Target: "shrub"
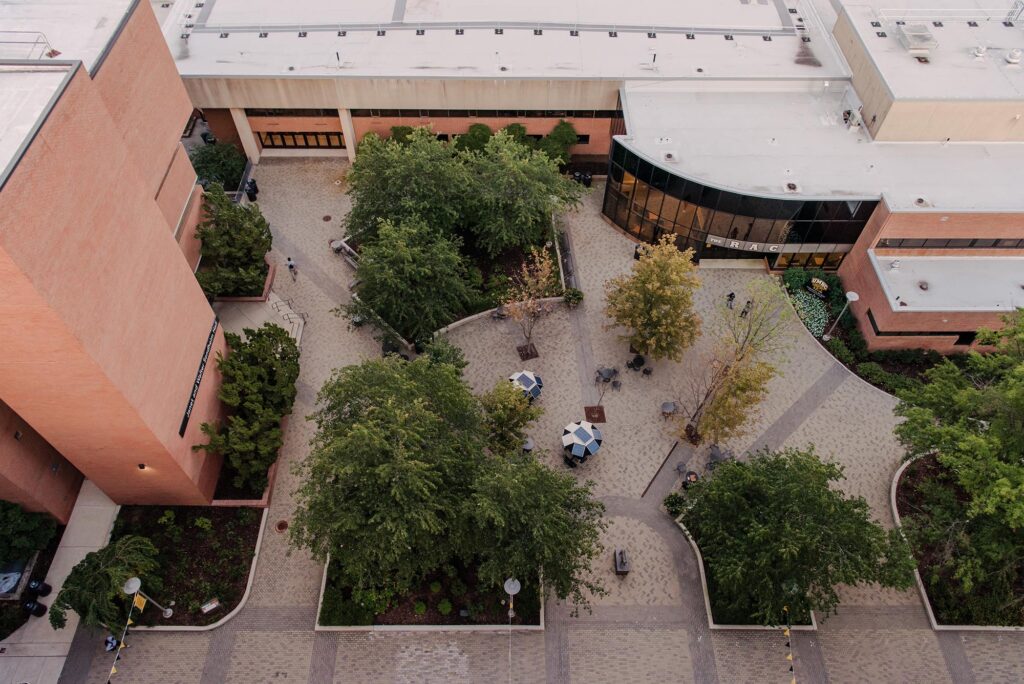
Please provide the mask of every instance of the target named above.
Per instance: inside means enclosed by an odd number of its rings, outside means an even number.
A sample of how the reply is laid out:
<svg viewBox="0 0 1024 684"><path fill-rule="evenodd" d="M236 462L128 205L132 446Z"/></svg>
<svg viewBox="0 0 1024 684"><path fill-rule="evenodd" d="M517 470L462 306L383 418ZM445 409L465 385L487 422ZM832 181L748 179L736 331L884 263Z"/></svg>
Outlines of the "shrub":
<svg viewBox="0 0 1024 684"><path fill-rule="evenodd" d="M466 133L455 137L453 145L457 150L476 151L482 151L493 134L492 130L485 124L480 123L476 123L471 125Z"/></svg>
<svg viewBox="0 0 1024 684"><path fill-rule="evenodd" d="M894 394L898 391L914 387L917 383L917 381L902 375L891 373L883 369L878 363L872 362L863 362L856 365L857 372L862 378L886 391Z"/></svg>
<svg viewBox="0 0 1024 684"><path fill-rule="evenodd" d="M867 344L865 339L858 329L855 327L847 332L846 339L846 346L853 354L858 361L865 360L868 356L868 351Z"/></svg>
<svg viewBox="0 0 1024 684"><path fill-rule="evenodd" d="M0 500L0 562L12 562L28 559L33 553L46 547L56 534L56 522L47 514L26 511L16 504Z"/></svg>
<svg viewBox="0 0 1024 684"><path fill-rule="evenodd" d="M942 356L934 350L922 349L901 349L897 350L881 350L870 353L870 359L875 362L899 364L927 368L936 365L941 362Z"/></svg>
<svg viewBox="0 0 1024 684"><path fill-rule="evenodd" d="M548 157L562 165L567 164L570 159L570 148L578 143L578 136L572 124L564 120L560 120L548 135L543 138L538 144L538 149L544 152Z"/></svg>
<svg viewBox="0 0 1024 684"><path fill-rule="evenodd" d="M829 317L825 303L810 293L803 291L796 291L792 296L795 307L802 321L814 337L820 338L824 333Z"/></svg>
<svg viewBox="0 0 1024 684"><path fill-rule="evenodd" d="M811 276L807 271L796 269L788 269L781 276L786 287L791 293L795 293L804 289L810 280Z"/></svg>
<svg viewBox="0 0 1024 684"><path fill-rule="evenodd" d="M319 621L319 625L330 626L363 626L373 624L374 616L372 611L352 600L346 598L342 591L329 585L325 591Z"/></svg>
<svg viewBox="0 0 1024 684"><path fill-rule="evenodd" d="M563 298L567 306L571 309L577 308L582 302L584 298L584 294L581 290L574 288L566 288L563 294Z"/></svg>
<svg viewBox="0 0 1024 684"><path fill-rule="evenodd" d="M232 202L220 184L213 184L203 195L204 220L199 225L195 235L201 242L201 269L196 276L208 297L257 295L262 293L268 269L264 258L273 245L269 225L256 204L242 205Z"/></svg>
<svg viewBox="0 0 1024 684"><path fill-rule="evenodd" d="M435 594L440 592L442 588L441 582L435 580L435 581L431 582L429 586L430 591Z"/></svg>
<svg viewBox="0 0 1024 684"><path fill-rule="evenodd" d="M299 371L299 350L293 338L282 328L271 322L256 330L244 329L245 339L229 332L225 335L229 349L227 358L219 354L217 361L223 380L218 396L233 412L224 425L202 424L202 432L209 437L209 443L192 448L221 454L235 471L234 485L260 494L267 486L267 470L276 459L283 440L280 424L282 418L290 412L295 398L295 385Z"/></svg>
<svg viewBox="0 0 1024 684"><path fill-rule="evenodd" d="M468 592L468 588L464 582L456 577L451 580L450 585L450 590L453 596L457 597L462 597Z"/></svg>
<svg viewBox="0 0 1024 684"><path fill-rule="evenodd" d="M686 503L686 497L680 492L672 492L665 498L663 502L669 514L674 518L676 518L684 512Z"/></svg>
<svg viewBox="0 0 1024 684"><path fill-rule="evenodd" d="M453 606L449 599L445 598L440 601L438 605L438 611L441 615L445 616L449 615L452 611Z"/></svg>
<svg viewBox="0 0 1024 684"><path fill-rule="evenodd" d="M410 126L400 125L391 127L391 138L400 144L405 145L410 142L410 138L414 129Z"/></svg>
<svg viewBox="0 0 1024 684"><path fill-rule="evenodd" d="M231 191L238 190L246 164L246 157L231 143L219 143L194 148L189 154L192 165L199 179L219 184Z"/></svg>
<svg viewBox="0 0 1024 684"><path fill-rule="evenodd" d="M858 361L853 353L842 339L836 338L832 338L824 344L837 360L848 366L852 366Z"/></svg>
<svg viewBox="0 0 1024 684"><path fill-rule="evenodd" d="M193 521L193 525L197 528L207 532L212 530L213 525L212 521L208 518L200 516Z"/></svg>
<svg viewBox="0 0 1024 684"><path fill-rule="evenodd" d="M415 614L421 616L425 614L427 610L427 606L425 602L421 601L416 601L414 605L414 610Z"/></svg>

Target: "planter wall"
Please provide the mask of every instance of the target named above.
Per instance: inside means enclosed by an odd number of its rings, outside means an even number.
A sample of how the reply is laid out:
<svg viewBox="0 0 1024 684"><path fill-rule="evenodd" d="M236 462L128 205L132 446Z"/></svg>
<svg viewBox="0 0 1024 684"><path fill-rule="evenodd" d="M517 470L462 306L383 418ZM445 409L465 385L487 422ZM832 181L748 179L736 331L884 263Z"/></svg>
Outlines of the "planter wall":
<svg viewBox="0 0 1024 684"><path fill-rule="evenodd" d="M997 626L975 625L947 625L938 623L931 605L925 586L916 565L914 571L914 577L919 593L924 604L927 616L932 629L936 631L964 631L987 632L1024 632L1024 626ZM916 458L905 461L897 470L892 480L890 490L890 501L895 526L902 532L902 524L897 505L897 489L900 478L909 465L914 462Z"/></svg>

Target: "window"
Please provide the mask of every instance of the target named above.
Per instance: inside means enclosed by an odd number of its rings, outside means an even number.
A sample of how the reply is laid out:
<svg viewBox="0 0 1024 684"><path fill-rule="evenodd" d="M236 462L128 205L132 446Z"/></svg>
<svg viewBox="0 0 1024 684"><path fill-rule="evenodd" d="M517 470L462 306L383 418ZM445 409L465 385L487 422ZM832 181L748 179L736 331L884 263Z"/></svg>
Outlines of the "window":
<svg viewBox="0 0 1024 684"><path fill-rule="evenodd" d="M255 109L245 108L246 115L252 117L325 117L338 118L338 109Z"/></svg>
<svg viewBox="0 0 1024 684"><path fill-rule="evenodd" d="M970 238L934 239L902 238L884 238L879 240L876 246L879 248L894 249L922 248L933 249L1014 249L1024 246L1024 241L1015 239Z"/></svg>
<svg viewBox="0 0 1024 684"><path fill-rule="evenodd" d="M270 149L281 148L290 149L294 148L325 149L341 149L345 147L342 134L337 132L318 133L312 132L260 132L259 136L262 147Z"/></svg>

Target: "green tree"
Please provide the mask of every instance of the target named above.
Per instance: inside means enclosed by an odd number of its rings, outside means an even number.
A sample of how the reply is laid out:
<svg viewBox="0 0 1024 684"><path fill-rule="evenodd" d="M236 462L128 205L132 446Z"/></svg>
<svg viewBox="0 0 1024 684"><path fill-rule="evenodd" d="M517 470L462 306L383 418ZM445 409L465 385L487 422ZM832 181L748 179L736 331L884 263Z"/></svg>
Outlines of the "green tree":
<svg viewBox="0 0 1024 684"><path fill-rule="evenodd" d="M382 221L375 241L363 247L357 271L357 300L339 310L346 316L374 317L366 309L376 313L402 337L416 342L429 340L433 332L456 319L464 312L471 296L465 277L465 267L456 241L439 236L420 219L410 219L400 224Z"/></svg>
<svg viewBox="0 0 1024 684"><path fill-rule="evenodd" d="M706 563L715 619L720 622L752 622L768 625L784 623L784 607L789 606L791 616L806 618L811 610L829 613L839 604L835 585L875 582L887 587L906 588L912 584L913 562L901 534L894 530L888 532L871 519L868 505L861 497L847 497L831 485L844 477L841 466L821 461L811 450L787 449L776 453L763 452L747 462L729 461L717 468L712 476L689 487L681 519L698 543Z"/></svg>
<svg viewBox="0 0 1024 684"><path fill-rule="evenodd" d="M630 275L617 277L606 283L606 314L618 325L627 329L628 334L623 336L633 348L656 359L665 358L678 361L700 334L701 319L693 307L693 295L700 285L691 249L681 253L673 243L671 236L665 235L657 245L640 245L640 260L635 261Z"/></svg>
<svg viewBox="0 0 1024 684"><path fill-rule="evenodd" d="M544 589L553 591L560 600L568 599L578 607L588 607L590 595L602 595L605 589L590 576L591 564L601 552L600 534L606 525L602 518L604 505L592 498L591 483L580 485L572 475L552 470L516 447L507 457L486 460L480 476L476 478L468 507L472 534L479 552L478 574L484 585L500 586L508 576L516 577L525 583L533 582L539 575Z"/></svg>
<svg viewBox="0 0 1024 684"><path fill-rule="evenodd" d="M576 205L583 193L583 188L560 173L557 163L519 142L505 131L501 131L488 140L483 152L462 152L462 158L469 175L464 213L467 218L467 229L479 249L493 257L513 248L527 249L540 244L551 234L553 214Z"/></svg>
<svg viewBox="0 0 1024 684"><path fill-rule="evenodd" d="M516 143L528 149L534 149L536 146L536 141L528 134L525 126L518 123L511 123L502 128L499 132L504 134L509 137Z"/></svg>
<svg viewBox="0 0 1024 684"><path fill-rule="evenodd" d="M139 577L148 588L159 587L159 580L155 573L158 567L157 558L158 552L149 539L129 534L96 551L88 553L69 573L49 610L49 622L54 629L62 629L66 624L66 611L70 609L77 613L85 626L103 628L115 633L124 628L130 600L123 592L123 585L130 577Z"/></svg>
<svg viewBox="0 0 1024 684"><path fill-rule="evenodd" d="M270 322L258 329L243 329L244 337L231 333L224 334L230 351L226 357L218 354L217 363L223 379L218 396L231 412L222 425L204 423L201 429L210 441L193 448L222 455L234 471L233 485L261 494L266 487L268 469L276 460L284 439L280 425L282 418L290 412L296 395L295 385L299 372L299 349L293 338L281 327Z"/></svg>
<svg viewBox="0 0 1024 684"><path fill-rule="evenodd" d="M770 363L737 356L735 347L720 343L711 355L697 364L698 370L688 378L689 397L681 403L685 407L678 420L682 436L696 444L706 442L719 443L742 434L768 392L767 384L777 374L775 369Z"/></svg>
<svg viewBox="0 0 1024 684"><path fill-rule="evenodd" d="M486 124L476 123L470 126L467 133L456 136L453 144L456 149L460 151L483 151L487 143L493 135L492 131Z"/></svg>
<svg viewBox="0 0 1024 684"><path fill-rule="evenodd" d="M441 363L450 365L454 367L461 373L468 363L462 350L447 339L443 337L437 337L424 346L424 353L431 363Z"/></svg>
<svg viewBox="0 0 1024 684"><path fill-rule="evenodd" d="M575 129L571 123L561 119L549 134L538 143L538 149L542 151L561 165L567 164L571 159L570 148L578 143L578 138Z"/></svg>
<svg viewBox="0 0 1024 684"><path fill-rule="evenodd" d="M398 225L411 220L423 223L435 232L450 238L462 221L464 197L470 182L466 167L458 158L454 147L438 140L430 129L418 128L411 133L405 143L368 134L360 142L358 155L347 176L352 208L345 220L350 235L363 247L375 240L381 221Z"/></svg>
<svg viewBox="0 0 1024 684"><path fill-rule="evenodd" d="M309 549L319 561L331 553L340 581L352 590L355 601L379 613L395 596L406 592L427 574L460 555L466 543L459 517L481 459L482 446L479 407L454 366L421 358L409 363L392 356L337 370L318 395L318 410L311 416L318 426L309 456L296 467L304 482L297 492L297 507L290 530L293 545Z"/></svg>
<svg viewBox="0 0 1024 684"><path fill-rule="evenodd" d="M529 401L521 388L505 380L497 383L494 388L480 397L483 413L483 418L489 445L494 452L514 451L521 448L525 437L525 427L538 419L543 413L542 409Z"/></svg>
<svg viewBox="0 0 1024 684"><path fill-rule="evenodd" d="M391 139L403 145L409 144L414 128L406 125L391 126Z"/></svg>
<svg viewBox="0 0 1024 684"><path fill-rule="evenodd" d="M271 250L272 237L269 225L256 204L244 205L232 202L220 184L213 184L205 192L203 198L204 219L197 228L196 236L201 242L201 268L196 277L210 298L221 295L256 295L262 293L268 269L264 256Z"/></svg>
<svg viewBox="0 0 1024 684"><path fill-rule="evenodd" d="M199 179L222 185L232 191L238 190L246 165L246 157L232 144L224 143L205 145L194 148L189 154L192 165Z"/></svg>
<svg viewBox="0 0 1024 684"><path fill-rule="evenodd" d="M1 564L29 559L33 553L46 547L51 541L56 533L56 523L52 517L44 513L32 512L27 511L17 504L5 501L0 501L0 563Z"/></svg>

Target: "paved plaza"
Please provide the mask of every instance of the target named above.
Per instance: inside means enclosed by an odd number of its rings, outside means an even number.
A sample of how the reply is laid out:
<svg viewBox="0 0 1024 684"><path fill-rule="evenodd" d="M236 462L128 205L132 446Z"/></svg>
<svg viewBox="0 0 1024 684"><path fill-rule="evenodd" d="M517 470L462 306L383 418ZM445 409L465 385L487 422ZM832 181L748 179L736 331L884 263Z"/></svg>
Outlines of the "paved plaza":
<svg viewBox="0 0 1024 684"><path fill-rule="evenodd" d="M313 628L322 567L302 552L288 550L286 536L267 529L249 601L236 617L218 629L198 632L136 632L115 682L149 684L438 682L622 683L629 682L790 682L785 639L779 631L709 630L694 553L659 503L677 484L677 463L703 472L707 452L679 442L658 407L685 394L686 380L721 326L718 307L730 290L742 294L750 280L768 277L761 270L701 268L697 306L704 320L705 337L681 362L655 361L650 377L625 370L629 352L603 314L604 282L632 268L634 243L600 218L603 185L597 183L579 210L565 217L578 284L586 299L576 311L561 308L538 324L533 338L541 356L527 365L544 378L543 416L529 431L551 467L561 469L561 426L583 417L581 407L601 402L607 412L603 450L573 474L590 481L607 508L606 549L590 571L609 591L593 601L593 612L573 616L568 607L548 600L545 632L511 635L502 632L314 633ZM297 482L290 467L307 453L316 392L334 369L380 355L380 346L366 328L353 330L330 310L348 301L353 270L329 249L329 240L343 235L342 220L350 205L339 180L346 167L338 160L275 159L263 161L255 171L260 187L260 205L274 232L273 260L280 265L291 256L299 266L295 282L281 267L273 290L308 318L303 335L298 399L287 430L267 524L290 519ZM794 634L795 672L799 682L1024 682L1024 633L934 633L915 590L899 592L870 587L842 588L839 614L820 621L820 631ZM746 434L725 445L739 454L756 448L815 445L820 454L845 466L844 490L866 498L879 522L892 526L888 487L903 453L892 434L895 399L855 377L833 360L794 318L788 349L779 355L780 376L771 381L768 401ZM522 339L515 323L484 318L452 329L448 337L467 353L466 378L476 392L484 391L523 366L514 348ZM61 682L103 684L110 662L102 653L102 635L78 632ZM620 367L621 389L600 392L592 376L599 365ZM611 548L626 547L632 556L633 570L623 579L612 572Z"/></svg>

